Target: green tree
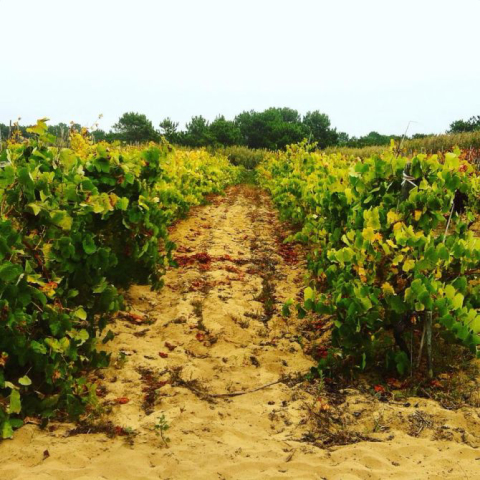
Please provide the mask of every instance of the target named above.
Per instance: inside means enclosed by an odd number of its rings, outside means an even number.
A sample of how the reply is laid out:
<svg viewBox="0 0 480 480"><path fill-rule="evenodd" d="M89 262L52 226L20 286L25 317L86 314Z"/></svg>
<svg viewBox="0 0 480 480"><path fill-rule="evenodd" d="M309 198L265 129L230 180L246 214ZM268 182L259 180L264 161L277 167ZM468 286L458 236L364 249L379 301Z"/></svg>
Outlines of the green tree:
<svg viewBox="0 0 480 480"><path fill-rule="evenodd" d="M307 112L303 119L303 123L311 141L317 142L319 148L325 148L329 146L337 144L339 136L335 129L331 129L331 123L328 115L322 113L317 110L311 112Z"/></svg>
<svg viewBox="0 0 480 480"><path fill-rule="evenodd" d="M185 132L182 136L182 144L192 147L201 147L208 146L213 144L209 129L209 122L202 116L194 116L189 123L187 123Z"/></svg>
<svg viewBox="0 0 480 480"><path fill-rule="evenodd" d="M0 124L0 137L2 141L4 141L8 139L9 132L10 130L8 125L1 123Z"/></svg>
<svg viewBox="0 0 480 480"><path fill-rule="evenodd" d="M398 135L384 135L374 131L373 131L362 137L351 137L347 144L348 147L361 148L369 146L386 146L390 144L391 139L398 141L400 141L402 137Z"/></svg>
<svg viewBox="0 0 480 480"><path fill-rule="evenodd" d="M57 137L63 137L68 136L70 130L70 126L64 123L61 122L56 125L49 125L48 128L48 132Z"/></svg>
<svg viewBox="0 0 480 480"><path fill-rule="evenodd" d="M338 132L338 134L337 145L341 146L345 146L349 143L350 139L349 135L345 132Z"/></svg>
<svg viewBox="0 0 480 480"><path fill-rule="evenodd" d="M384 145L388 145L390 141L391 136L379 134L378 132L372 131L367 135L361 138L361 140L364 144L365 146Z"/></svg>
<svg viewBox="0 0 480 480"><path fill-rule="evenodd" d="M451 123L448 133L456 133L471 132L480 130L480 116L474 116L466 121L462 120L458 120Z"/></svg>
<svg viewBox="0 0 480 480"><path fill-rule="evenodd" d="M224 116L220 115L211 123L209 127L210 135L214 143L220 145L226 146L241 145L243 141L240 129L235 123L234 121L226 120Z"/></svg>
<svg viewBox="0 0 480 480"><path fill-rule="evenodd" d="M179 143L180 136L178 130L179 123L172 121L168 116L159 124L160 130L161 135L166 138L167 141L171 143Z"/></svg>
<svg viewBox="0 0 480 480"><path fill-rule="evenodd" d="M123 114L120 118L117 123L112 126L117 138L129 143L143 143L151 141L159 141L159 135L153 126L152 122L143 114L129 112Z"/></svg>
<svg viewBox="0 0 480 480"><path fill-rule="evenodd" d="M112 132L108 132L108 133L101 129L96 129L91 132L95 140L95 142L107 141L107 142L115 140L115 136Z"/></svg>
<svg viewBox="0 0 480 480"><path fill-rule="evenodd" d="M286 145L299 142L308 135L301 121L301 117L297 111L289 108L270 108L262 112L248 111L240 113L235 119L235 122L238 126L241 132L245 144L251 148L276 150L285 148Z"/></svg>
<svg viewBox="0 0 480 480"><path fill-rule="evenodd" d="M423 139L427 137L431 136L434 134L430 134L416 133L411 136L411 139Z"/></svg>

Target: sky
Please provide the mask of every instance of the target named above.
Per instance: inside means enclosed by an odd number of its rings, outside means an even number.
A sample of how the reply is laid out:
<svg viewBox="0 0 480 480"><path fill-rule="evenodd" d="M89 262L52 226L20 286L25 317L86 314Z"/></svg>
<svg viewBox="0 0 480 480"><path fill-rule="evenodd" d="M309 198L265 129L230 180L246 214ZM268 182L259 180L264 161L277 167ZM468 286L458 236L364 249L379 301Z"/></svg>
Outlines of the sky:
<svg viewBox="0 0 480 480"><path fill-rule="evenodd" d="M244 110L262 110L271 106L295 108L302 114L314 109L329 114L333 126L352 135L363 135L373 130L386 134L402 134L411 121L408 133L443 133L452 121L480 114L480 73L478 23L480 16L480 0L131 0L0 0L0 123L22 118L21 124L34 123L36 119L47 116L54 123L75 121L86 126L93 124L100 113L104 115L99 126L107 131L125 111L145 113L156 126L167 116L183 125L194 115L202 115L212 121L219 113L230 119Z"/></svg>

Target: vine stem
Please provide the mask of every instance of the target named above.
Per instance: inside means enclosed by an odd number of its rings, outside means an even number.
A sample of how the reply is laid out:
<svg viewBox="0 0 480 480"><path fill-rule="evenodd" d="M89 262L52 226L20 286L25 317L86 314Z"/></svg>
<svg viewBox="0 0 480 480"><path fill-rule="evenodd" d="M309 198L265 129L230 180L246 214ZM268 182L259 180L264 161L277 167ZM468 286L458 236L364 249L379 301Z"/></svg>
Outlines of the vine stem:
<svg viewBox="0 0 480 480"><path fill-rule="evenodd" d="M429 378L433 378L433 372L432 349L432 311L426 311L426 338L427 346L428 368L428 372Z"/></svg>
<svg viewBox="0 0 480 480"><path fill-rule="evenodd" d="M446 227L443 239L443 242L445 242L446 238L449 228L455 205L454 199L452 199L452 204L448 221Z"/></svg>
<svg viewBox="0 0 480 480"><path fill-rule="evenodd" d="M426 323L425 321L423 328L422 334L417 361L417 369L419 368L424 345L425 338L426 332Z"/></svg>

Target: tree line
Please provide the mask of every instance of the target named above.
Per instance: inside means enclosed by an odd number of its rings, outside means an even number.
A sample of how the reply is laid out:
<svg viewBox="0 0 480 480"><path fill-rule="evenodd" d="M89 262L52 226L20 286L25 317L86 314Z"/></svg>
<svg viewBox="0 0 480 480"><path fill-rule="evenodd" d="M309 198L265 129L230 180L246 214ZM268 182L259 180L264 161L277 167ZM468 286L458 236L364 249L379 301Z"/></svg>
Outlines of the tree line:
<svg viewBox="0 0 480 480"><path fill-rule="evenodd" d="M193 116L183 129L179 129L179 123L167 118L160 122L158 131L145 115L131 112L123 114L110 132L105 134L106 139L116 138L128 142L142 142L156 140L163 136L171 143L189 147L211 147L246 146L253 149L265 149L274 150L283 149L286 145L299 142L306 138L313 142L317 142L321 148L336 144L338 140L338 133L331 125L329 116L316 110L301 116L298 111L288 108L270 108L261 112L252 111L246 111L238 115L232 120L228 120L222 114L210 122L202 116ZM97 131L96 136L104 134Z"/></svg>
<svg viewBox="0 0 480 480"><path fill-rule="evenodd" d="M91 131L96 141L113 141L117 140L128 143L145 143L151 141L158 141L164 136L171 144L190 147L215 147L244 146L255 149L282 150L287 145L305 140L316 142L319 148L326 148L330 146L341 146L358 148L388 145L391 139L398 141L403 137L399 135L384 135L374 131L360 137L350 136L344 132L339 132L332 125L328 115L317 110L308 112L302 116L297 110L286 108L270 108L260 112L252 110L242 112L231 121L220 115L210 122L202 116L193 116L183 129L179 129L179 124L168 117L161 121L157 128L144 114L133 112L124 113L108 132L98 128ZM475 116L467 120L459 120L452 122L447 133L471 132L480 130L480 116ZM48 127L49 133L64 139L72 129L80 131L81 125L60 123ZM23 137L28 137L27 126L15 125L14 127L0 123L0 139L7 139L15 128ZM418 139L428 136L427 134L415 134L409 138Z"/></svg>

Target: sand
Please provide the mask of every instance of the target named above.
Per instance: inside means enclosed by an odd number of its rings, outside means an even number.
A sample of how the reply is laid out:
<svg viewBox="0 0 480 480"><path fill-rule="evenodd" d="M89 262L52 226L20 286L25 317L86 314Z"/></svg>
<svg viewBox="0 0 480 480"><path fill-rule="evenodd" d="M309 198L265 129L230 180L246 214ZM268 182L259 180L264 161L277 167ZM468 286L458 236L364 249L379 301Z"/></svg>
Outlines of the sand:
<svg viewBox="0 0 480 480"><path fill-rule="evenodd" d="M282 302L301 293L307 268L299 250L282 246L281 237L286 231L265 195L252 187L235 187L208 205L194 209L189 217L172 227L172 237L177 244L179 268L167 271L165 289L155 293L145 286L133 286L126 295L130 309L138 318L121 314L111 327L117 336L107 347L112 353L112 366L98 373L96 380L103 414L75 431L75 424L52 423L46 432L31 423L18 431L13 440L0 443L0 476L1 480L186 479L226 480L285 479L317 479L340 480L367 479L480 479L480 420L478 408L445 409L432 400L414 398L397 402L382 402L380 398L349 388L340 393L336 404L321 391L315 392L296 377L315 364L301 344L302 323L293 317L287 321L280 316ZM319 439L327 430L348 437L343 447L334 442L329 448L320 448ZM169 426L164 440L153 429L163 414ZM95 431L95 425L120 434L113 438Z"/></svg>

